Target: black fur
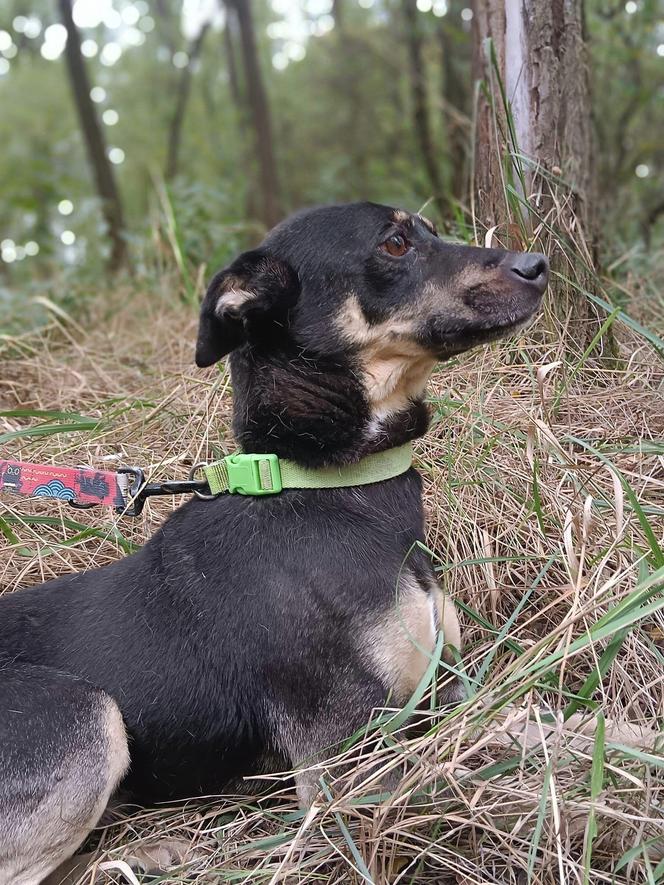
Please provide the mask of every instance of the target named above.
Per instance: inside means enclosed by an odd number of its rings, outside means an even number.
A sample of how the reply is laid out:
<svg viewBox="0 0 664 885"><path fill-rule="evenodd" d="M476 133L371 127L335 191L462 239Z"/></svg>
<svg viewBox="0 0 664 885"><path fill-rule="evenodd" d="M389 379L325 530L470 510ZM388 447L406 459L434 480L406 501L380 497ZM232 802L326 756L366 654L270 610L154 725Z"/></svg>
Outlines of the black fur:
<svg viewBox="0 0 664 885"><path fill-rule="evenodd" d="M265 499L224 496L210 502L191 500L172 515L142 550L107 567L65 577L0 598L0 665L11 666L14 681L25 665L25 693L30 693L36 665L80 677L114 697L121 710L130 736L131 767L125 786L141 801L219 792L251 773L284 768L298 761L288 749L291 731L310 736L310 752L352 733L389 696L387 686L362 657L363 628L393 607L397 582L405 563L424 589L433 575L430 562L413 543L424 540L420 479L414 470L388 481L356 489L289 491ZM420 395L372 428L372 406L364 385L362 354L338 323L350 293L357 297L367 323L376 325L407 306L414 318L413 335L435 357L443 358L516 326L537 309L544 283L517 280L511 272L511 254L445 244L417 217L395 222L392 209L372 204L353 204L303 212L277 227L260 246L214 277L202 306L197 362L206 367L230 351L235 401L234 428L238 442L246 451L273 452L310 466L349 462L424 434L429 417ZM12 693L5 693L0 673L0 744L11 737ZM486 276L487 291L478 295L454 284L468 268ZM402 259L386 253L383 244L396 230L407 236L411 248ZM53 717L54 741L62 740L64 725ZM427 295L433 283L442 291L438 302ZM243 296L224 300L229 290L245 292Z"/></svg>

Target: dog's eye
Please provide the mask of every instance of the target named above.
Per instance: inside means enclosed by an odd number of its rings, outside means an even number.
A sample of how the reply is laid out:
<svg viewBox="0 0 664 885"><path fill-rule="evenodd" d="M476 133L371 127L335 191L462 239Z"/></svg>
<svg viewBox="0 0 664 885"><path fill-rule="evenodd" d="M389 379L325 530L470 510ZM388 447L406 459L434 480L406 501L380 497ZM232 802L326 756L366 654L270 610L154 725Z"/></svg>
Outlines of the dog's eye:
<svg viewBox="0 0 664 885"><path fill-rule="evenodd" d="M409 244L403 236L399 234L396 234L389 237L381 246L381 248L393 257L401 257L406 254L409 248Z"/></svg>

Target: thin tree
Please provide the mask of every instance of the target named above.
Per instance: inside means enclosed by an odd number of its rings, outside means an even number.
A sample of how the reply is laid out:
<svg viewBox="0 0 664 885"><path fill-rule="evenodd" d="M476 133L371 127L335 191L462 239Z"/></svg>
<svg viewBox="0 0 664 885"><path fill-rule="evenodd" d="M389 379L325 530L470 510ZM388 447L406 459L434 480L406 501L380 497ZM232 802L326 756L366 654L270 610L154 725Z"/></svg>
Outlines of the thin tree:
<svg viewBox="0 0 664 885"><path fill-rule="evenodd" d="M278 177L277 174L269 104L259 60L256 42L251 0L226 0L226 6L233 9L237 17L245 78L247 98L254 135L261 190L261 218L267 227L272 227L281 217Z"/></svg>
<svg viewBox="0 0 664 885"><path fill-rule="evenodd" d="M331 13L334 20L334 25L341 33L344 29L345 19L344 14L345 10L344 9L343 0L332 0L332 4Z"/></svg>
<svg viewBox="0 0 664 885"><path fill-rule="evenodd" d="M466 46L460 43L458 21L462 8L466 6L467 0L450 0L448 14L438 20L437 31L441 77L440 90L444 129L451 174L446 180L449 195L460 201L465 201L468 195L470 147L471 118L470 83L464 68L462 73L457 64L460 58L465 61Z"/></svg>
<svg viewBox="0 0 664 885"><path fill-rule="evenodd" d="M201 53L205 37L210 27L210 22L206 21L202 26L196 37L192 40L187 53L188 57L187 63L181 70L177 90L174 112L169 126L167 158L165 170L165 179L170 180L177 174L182 130L191 89L192 76L198 59Z"/></svg>
<svg viewBox="0 0 664 885"><path fill-rule="evenodd" d="M244 120L244 104L240 84L236 59L235 43L237 28L237 17L232 6L228 5L226 9L226 19L223 32L224 48L230 91L232 99L241 120Z"/></svg>
<svg viewBox="0 0 664 885"><path fill-rule="evenodd" d="M445 196L431 128L426 79L426 67L424 57L420 17L415 0L402 0L406 29L406 40L408 53L413 113L413 124L422 158L432 191L432 195L440 205Z"/></svg>
<svg viewBox="0 0 664 885"><path fill-rule="evenodd" d="M67 40L65 50L65 56L71 88L89 160L107 227L111 246L111 251L108 264L110 269L114 271L127 262L127 250L124 235L124 219L121 199L111 164L108 158L105 140L90 94L90 84L80 48L80 36L72 16L71 0L58 0L62 21L67 31Z"/></svg>
<svg viewBox="0 0 664 885"><path fill-rule="evenodd" d="M248 103L245 97L245 91L242 87L241 78L238 68L236 47L239 40L239 26L236 12L234 6L227 4L225 22L223 31L224 53L230 94L234 107L238 130L242 143L248 142L248 132L251 123ZM260 205L259 196L255 187L251 186L252 172L247 156L243 153L240 162L244 172L245 179L249 184L246 189L246 213L248 218L255 219L263 214Z"/></svg>

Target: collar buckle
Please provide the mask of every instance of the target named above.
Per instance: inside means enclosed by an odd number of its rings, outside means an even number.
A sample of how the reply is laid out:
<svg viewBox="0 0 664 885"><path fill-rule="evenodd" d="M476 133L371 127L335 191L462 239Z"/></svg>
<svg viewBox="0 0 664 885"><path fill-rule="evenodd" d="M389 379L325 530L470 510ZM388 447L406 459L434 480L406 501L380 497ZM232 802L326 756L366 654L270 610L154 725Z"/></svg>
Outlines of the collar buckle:
<svg viewBox="0 0 664 885"><path fill-rule="evenodd" d="M274 454L238 453L226 456L223 460L226 466L228 477L229 492L244 495L262 495L275 494L282 491L282 479L278 456Z"/></svg>

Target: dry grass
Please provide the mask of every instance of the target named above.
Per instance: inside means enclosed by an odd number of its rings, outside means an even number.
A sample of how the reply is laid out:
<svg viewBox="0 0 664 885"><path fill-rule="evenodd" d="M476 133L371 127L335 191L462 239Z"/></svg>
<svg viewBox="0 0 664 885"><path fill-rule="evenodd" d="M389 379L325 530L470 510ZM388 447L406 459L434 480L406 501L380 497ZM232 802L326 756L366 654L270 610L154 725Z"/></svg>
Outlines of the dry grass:
<svg viewBox="0 0 664 885"><path fill-rule="evenodd" d="M187 839L193 849L186 875L203 882L376 883L631 883L664 881L662 834L664 764L656 738L663 713L664 601L661 594L664 497L662 367L647 342L624 327L619 336L625 363L618 368L569 361L556 335L540 330L539 338L477 352L438 372L430 389L435 425L418 447L418 463L426 479L430 547L444 582L460 608L466 644L462 667L472 698L453 712L433 708L427 735L410 739L385 713L347 748L345 764L329 765L324 796L305 817L298 811L292 794L276 779L272 799L217 797L185 807L116 812L99 834L102 860L118 860L155 835ZM108 465L108 458L145 467L158 477L185 477L189 466L229 448L229 382L224 370L197 371L192 364L195 312L174 304L165 287L147 298L120 291L95 305L96 315L84 331L65 321L10 345L2 357L0 408L69 412L100 418L95 430L3 439L3 449L22 459L68 464ZM76 512L64 505L4 498L0 503L4 544L0 580L3 591L111 561L148 537L179 502L151 499L141 520L117 519L107 510ZM378 796L377 767L401 765L408 761L399 789L392 796ZM0 433L66 421L25 415L0 417Z"/></svg>

